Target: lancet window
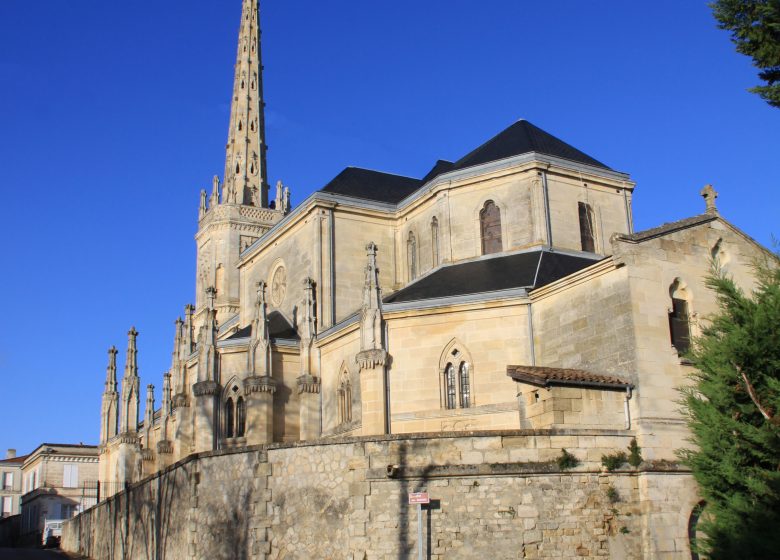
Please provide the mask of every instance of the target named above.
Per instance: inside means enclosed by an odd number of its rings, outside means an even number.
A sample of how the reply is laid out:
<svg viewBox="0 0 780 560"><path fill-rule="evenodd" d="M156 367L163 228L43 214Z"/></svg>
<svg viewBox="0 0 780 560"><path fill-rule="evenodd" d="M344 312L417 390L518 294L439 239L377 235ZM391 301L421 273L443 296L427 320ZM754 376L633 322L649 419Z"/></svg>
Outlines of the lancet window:
<svg viewBox="0 0 780 560"><path fill-rule="evenodd" d="M346 367L343 366L339 380L338 397L338 408L339 424L344 424L352 421L352 390L349 373Z"/></svg>
<svg viewBox="0 0 780 560"><path fill-rule="evenodd" d="M414 232L410 231L407 240L407 256L409 275L409 281L413 281L417 276L417 241Z"/></svg>
<svg viewBox="0 0 780 560"><path fill-rule="evenodd" d="M245 437L246 431L246 402L242 392L237 382L227 384L228 389L225 394L223 404L223 430L224 438L228 440Z"/></svg>
<svg viewBox="0 0 780 560"><path fill-rule="evenodd" d="M582 251L591 252L595 252L595 240L594 215L592 207L588 203L582 202L578 202L578 211L580 231L581 245Z"/></svg>
<svg viewBox="0 0 780 560"><path fill-rule="evenodd" d="M690 307L689 305L690 295L684 282L677 278L670 288L671 304L668 313L671 344L677 351L681 355L687 353L690 348L691 333L690 316Z"/></svg>
<svg viewBox="0 0 780 560"><path fill-rule="evenodd" d="M481 240L482 254L489 254L503 251L502 243L501 222L500 210L493 200L487 200L479 214L480 222Z"/></svg>

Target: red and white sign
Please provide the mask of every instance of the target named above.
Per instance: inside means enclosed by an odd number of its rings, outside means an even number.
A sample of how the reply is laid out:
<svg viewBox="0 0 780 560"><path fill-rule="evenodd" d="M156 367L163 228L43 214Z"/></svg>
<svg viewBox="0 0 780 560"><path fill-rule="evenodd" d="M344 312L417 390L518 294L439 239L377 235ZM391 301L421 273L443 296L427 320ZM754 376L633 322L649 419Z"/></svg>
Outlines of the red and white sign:
<svg viewBox="0 0 780 560"><path fill-rule="evenodd" d="M412 493L409 493L409 499L408 503L411 505L416 504L429 504L430 502L429 494L426 492L416 492Z"/></svg>

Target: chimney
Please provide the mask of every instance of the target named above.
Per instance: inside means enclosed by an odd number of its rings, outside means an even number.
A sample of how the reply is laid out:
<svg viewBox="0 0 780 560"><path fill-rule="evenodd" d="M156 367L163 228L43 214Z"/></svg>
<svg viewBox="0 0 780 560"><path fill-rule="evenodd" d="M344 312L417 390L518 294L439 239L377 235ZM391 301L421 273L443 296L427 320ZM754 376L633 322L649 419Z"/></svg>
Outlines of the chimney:
<svg viewBox="0 0 780 560"><path fill-rule="evenodd" d="M16 458L17 454L16 453L16 449L9 449L7 450L6 459L12 459Z"/></svg>

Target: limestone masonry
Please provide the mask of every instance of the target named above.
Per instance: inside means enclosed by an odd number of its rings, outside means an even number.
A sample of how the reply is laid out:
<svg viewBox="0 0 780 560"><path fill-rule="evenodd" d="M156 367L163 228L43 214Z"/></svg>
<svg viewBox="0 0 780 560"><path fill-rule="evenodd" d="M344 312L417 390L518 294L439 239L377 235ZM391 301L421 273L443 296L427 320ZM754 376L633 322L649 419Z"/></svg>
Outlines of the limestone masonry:
<svg viewBox="0 0 780 560"><path fill-rule="evenodd" d="M416 510L407 504L407 493L427 490L434 502L424 508L423 547L427 558L690 558L689 533L694 533L699 500L691 474L677 464L675 450L685 444L686 427L676 401L692 370L683 355L717 303L703 282L715 263L747 291L754 285L751 263L769 253L719 214L714 189L703 188L704 213L642 232L632 230L632 179L526 121L518 121L455 162L441 160L421 179L350 167L292 209L289 190L279 181L271 198L267 175L258 0L243 0L224 177L200 194L195 301L175 323L172 364L162 381L162 404L156 405L153 386L147 386L144 418L139 417L142 388L137 368L138 332L129 330L123 378L117 379L117 348L110 349L102 404L99 479L105 495L122 490L64 526L63 548L101 558L412 558L418 553ZM625 450L634 438L642 449L642 463L603 471L600 457ZM564 449L577 460L566 464Z"/></svg>

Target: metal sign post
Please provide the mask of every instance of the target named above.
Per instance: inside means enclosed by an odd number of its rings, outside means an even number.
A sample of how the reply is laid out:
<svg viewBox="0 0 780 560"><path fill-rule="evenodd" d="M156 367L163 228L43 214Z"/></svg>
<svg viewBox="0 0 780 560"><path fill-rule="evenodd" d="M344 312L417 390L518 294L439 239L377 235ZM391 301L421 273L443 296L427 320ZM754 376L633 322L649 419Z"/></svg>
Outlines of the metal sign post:
<svg viewBox="0 0 780 560"><path fill-rule="evenodd" d="M417 508L418 534L418 560L423 560L423 531L422 508L422 504L430 504L430 499L427 492L415 492L413 493L409 493L409 504L412 505L416 504Z"/></svg>

